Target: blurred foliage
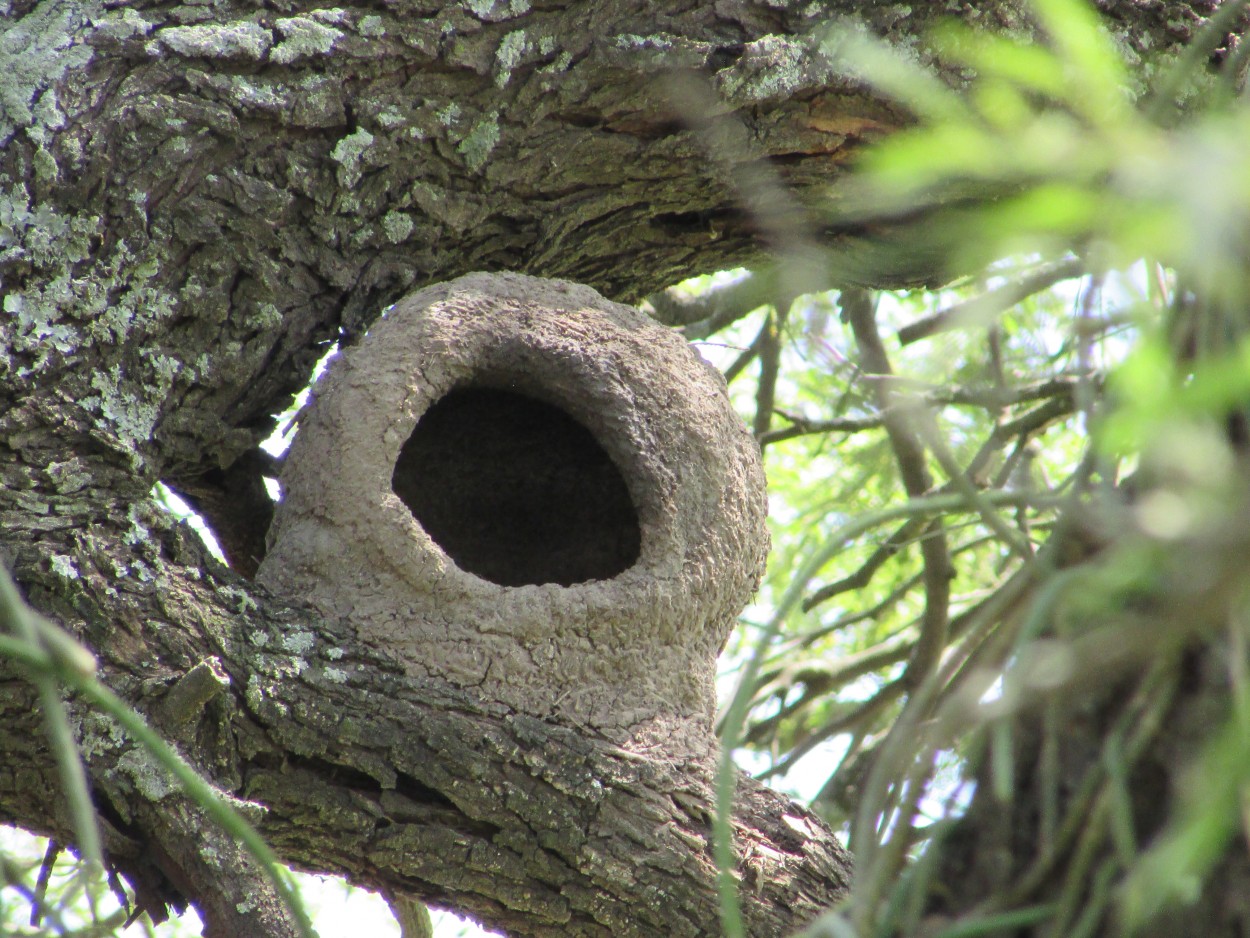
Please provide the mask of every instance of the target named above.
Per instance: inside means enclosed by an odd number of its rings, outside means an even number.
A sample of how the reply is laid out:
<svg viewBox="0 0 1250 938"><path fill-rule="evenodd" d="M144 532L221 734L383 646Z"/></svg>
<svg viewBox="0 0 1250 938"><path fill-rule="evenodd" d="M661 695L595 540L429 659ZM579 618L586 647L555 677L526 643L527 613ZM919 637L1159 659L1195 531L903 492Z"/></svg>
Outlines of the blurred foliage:
<svg viewBox="0 0 1250 938"><path fill-rule="evenodd" d="M971 934L1132 934L1175 903L1194 900L1234 839L1247 837L1243 813L1250 800L1250 712L1247 693L1247 462L1250 458L1250 111L1242 97L1247 45L1229 34L1246 4L1224 3L1178 61L1159 63L1151 89L1136 89L1115 42L1092 9L1074 0L1034 0L1039 42L947 26L930 39L937 62L971 78L962 89L850 27L831 29L825 48L852 76L910 107L916 125L869 148L852 179L831 191L825 223L893 232L870 263L894 271L909 254L943 254L943 270L976 272L938 290L873 294L856 287L794 298L772 279L776 298L710 335L700 321L685 329L725 371L736 403L764 446L772 509L773 552L765 584L729 649L721 732L755 774L802 794L848 835L857 859L857 890L849 904L812 929L812 935ZM975 908L944 915L930 891L942 862L942 839L981 785L1000 804L1036 812L1036 844L1000 859L998 888ZM1146 819L1135 805L1152 746L1189 753ZM1180 748L1167 739L1182 686L1215 716ZM1097 723L1091 758L1077 771L1065 754L1073 720ZM742 271L733 287L704 280L680 288L712 295L768 275ZM1219 666L1194 689L1187 668Z"/></svg>
<svg viewBox="0 0 1250 938"><path fill-rule="evenodd" d="M103 877L80 861L53 863L55 851L49 853L47 841L12 829L0 828L0 935L9 936L76 935L112 935L125 924L126 914L113 900Z"/></svg>

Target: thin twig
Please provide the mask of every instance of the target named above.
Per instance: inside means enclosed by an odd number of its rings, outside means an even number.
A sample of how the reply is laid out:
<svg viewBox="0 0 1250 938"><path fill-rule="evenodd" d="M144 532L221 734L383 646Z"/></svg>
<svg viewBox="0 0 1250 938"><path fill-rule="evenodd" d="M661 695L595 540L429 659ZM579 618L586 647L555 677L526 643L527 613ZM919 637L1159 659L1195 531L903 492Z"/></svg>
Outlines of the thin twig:
<svg viewBox="0 0 1250 938"><path fill-rule="evenodd" d="M1047 289L1058 282L1080 276L1084 271L1080 259L1071 258L1042 268L1018 280L1008 283L909 324L898 331L897 336L901 345L905 346L941 332L983 325L1028 297Z"/></svg>
<svg viewBox="0 0 1250 938"><path fill-rule="evenodd" d="M912 639L903 637L904 632L900 632L871 648L837 659L834 663L808 662L794 666L784 664L792 656L792 651L778 651L774 660L782 663L762 673L755 694L756 701L762 701L771 696L784 697L789 688L802 684L803 692L799 698L784 706L781 711L754 724L747 738L757 744L768 737L781 722L795 715L810 703L817 702L838 687L844 687L865 674L879 670L906 659L911 651ZM896 603L922 581L922 573L911 577L876 606L839 620L831 626L801 636L791 647L807 647L819 638L854 621L875 616L883 609ZM952 556L959 555L993 540L990 535L983 535L952 550ZM963 632L967 617L966 612L952 620L951 633L955 637Z"/></svg>
<svg viewBox="0 0 1250 938"><path fill-rule="evenodd" d="M55 839L49 839L36 882L34 893L34 898L31 904L30 926L36 927L40 925L46 906L46 900L47 892L54 866L62 848Z"/></svg>
<svg viewBox="0 0 1250 938"><path fill-rule="evenodd" d="M765 339L768 326L767 317L764 324L748 347L739 354L723 373L726 384L732 383L735 378L745 370L758 354Z"/></svg>
<svg viewBox="0 0 1250 938"><path fill-rule="evenodd" d="M940 667L931 672L918 687L912 688L907 703L883 740L864 781L851 832L852 847L860 857L860 888L867 908L875 907L876 897L895 879L894 871L883 862L875 832L893 780L903 775L906 765L925 744L922 739L932 743L948 725L933 720L934 709L944 692L948 691L953 675L962 669L968 657L995 634L1002 619L1017 608L1033 587L1041 562L1035 559L1016 572L967 619L968 634L955 646Z"/></svg>
<svg viewBox="0 0 1250 938"><path fill-rule="evenodd" d="M912 540L924 526L925 522L917 517L912 517L897 528L869 557L854 573L821 588L803 601L801 609L805 612L841 593L865 588L884 563L896 555L901 548Z"/></svg>
<svg viewBox="0 0 1250 938"><path fill-rule="evenodd" d="M1073 397L1053 397L1045 403L1008 422L999 425L994 431L997 436L1004 440L1015 438L1032 436L1053 422L1075 413L1075 402Z"/></svg>
<svg viewBox="0 0 1250 938"><path fill-rule="evenodd" d="M1029 384L1003 389L992 387L983 388L949 387L935 388L921 396L925 404L959 404L976 406L991 409L1060 396L1073 396L1081 382L1079 377L1053 377Z"/></svg>
<svg viewBox="0 0 1250 938"><path fill-rule="evenodd" d="M858 418L852 417L835 418L823 420L808 420L799 416L783 415L792 425L781 429L769 430L758 438L762 447L772 443L776 443L806 435L830 433L853 433L880 428L883 424L881 416L874 416Z"/></svg>
<svg viewBox="0 0 1250 938"><path fill-rule="evenodd" d="M968 500L988 526L1012 551L1027 559L1033 555L1032 546L997 513L961 467L933 425L929 421L921 420L916 424L919 431L955 488Z"/></svg>
<svg viewBox="0 0 1250 938"><path fill-rule="evenodd" d="M922 581L924 573L917 573L890 592L885 598L875 605L852 614L843 616L828 625L802 635L797 643L798 647L808 647L819 639L865 619L875 618L887 609L896 604Z"/></svg>
<svg viewBox="0 0 1250 938"><path fill-rule="evenodd" d="M793 746L783 759L757 776L762 779L786 773L801 759L822 743L833 737L863 726L891 703L902 696L907 689L901 678L884 685L874 696L843 716L824 725Z"/></svg>
<svg viewBox="0 0 1250 938"><path fill-rule="evenodd" d="M1033 432L1047 423L1073 412L1072 400L1079 379L1059 377L1012 388L929 387L921 396L921 402L931 406L963 405L995 410L1037 400L1050 401L1051 408L1033 418L1037 422ZM792 426L771 430L761 438L761 442L776 443L806 435L828 433L855 433L884 427L885 415L880 413L859 417L840 417L821 420L811 420L798 415L782 413ZM1015 428L1011 423L1004 425L1002 435L1004 439L1025 431L1025 424ZM731 366L734 376L749 363L755 352L753 345L744 360ZM1091 378L1096 388L1101 388L1103 381L1101 374ZM1027 415L1017 420L1026 421ZM870 380L876 376L864 376Z"/></svg>
<svg viewBox="0 0 1250 938"><path fill-rule="evenodd" d="M774 695L782 696L791 687L803 684L803 693L769 717L752 725L743 740L756 745L769 737L781 723L812 703L821 700L835 687L844 687L861 676L883 669L906 659L911 652L912 640L906 637L894 636L869 649L841 658L830 664L822 662L807 662L793 670L787 669L777 673L757 693L757 699L762 700Z"/></svg>
<svg viewBox="0 0 1250 938"><path fill-rule="evenodd" d="M879 737L870 736L864 726L852 731L852 737L842 758L833 772L826 780L811 801L811 808L820 811L823 806L844 804L847 787L854 787L859 774L863 770L864 760L869 756Z"/></svg>

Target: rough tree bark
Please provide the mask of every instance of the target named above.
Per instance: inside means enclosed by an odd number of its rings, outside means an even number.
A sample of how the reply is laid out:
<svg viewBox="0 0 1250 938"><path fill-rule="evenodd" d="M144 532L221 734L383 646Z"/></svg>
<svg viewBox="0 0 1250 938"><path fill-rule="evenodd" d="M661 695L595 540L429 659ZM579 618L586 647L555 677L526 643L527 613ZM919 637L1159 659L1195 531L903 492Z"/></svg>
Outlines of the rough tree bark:
<svg viewBox="0 0 1250 938"><path fill-rule="evenodd" d="M8 0L0 33L0 548L29 600L95 650L106 682L146 713L218 787L249 803L265 837L293 864L461 909L515 935L714 935L718 928L709 838L710 767L655 759L408 677L359 646L342 627L276 601L244 579L259 558L267 508L258 482L266 468L255 447L330 341L352 342L387 305L412 288L478 269L509 269L585 282L618 299L636 299L694 273L756 260L792 235L830 249L845 273L863 239L889 236L837 224L827 192L860 145L903 124L906 115L839 76L818 42L831 19L850 15L892 42L911 44L937 16L953 13L987 28L1029 29L1016 3L584 2L531 5L528 0L354 4L150 3ZM244 864L209 863L216 835L111 722L71 702L112 860L132 878L152 910L191 899L217 934L285 934L281 912L244 900L259 888ZM802 808L743 779L735 815L746 916L753 935L784 935L845 892L848 866L837 840ZM0 670L0 818L67 840L70 828L29 685ZM1126 50L1166 57L1185 41L1212 4L1107 2L1102 8ZM150 502L159 479L201 504L227 545L236 570L221 568ZM878 285L930 282L944 272L922 256L895 270L859 270L859 280ZM161 702L197 666L209 689L192 713ZM325 680L327 662L354 664L350 682Z"/></svg>

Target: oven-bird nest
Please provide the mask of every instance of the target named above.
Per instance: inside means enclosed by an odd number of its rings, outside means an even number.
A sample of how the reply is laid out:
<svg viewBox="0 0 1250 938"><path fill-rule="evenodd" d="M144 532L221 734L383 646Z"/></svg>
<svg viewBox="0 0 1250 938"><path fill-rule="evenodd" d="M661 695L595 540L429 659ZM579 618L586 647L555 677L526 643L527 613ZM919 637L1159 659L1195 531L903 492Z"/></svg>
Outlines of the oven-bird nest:
<svg viewBox="0 0 1250 938"><path fill-rule="evenodd" d="M524 713L619 733L645 725L709 727L715 660L739 611L758 584L767 545L765 492L757 445L729 405L724 382L677 334L583 286L522 276L474 274L417 292L395 305L361 342L335 359L318 386L283 469L283 494L258 579L274 591L353 622L362 640L390 650L412 675L444 680Z"/></svg>

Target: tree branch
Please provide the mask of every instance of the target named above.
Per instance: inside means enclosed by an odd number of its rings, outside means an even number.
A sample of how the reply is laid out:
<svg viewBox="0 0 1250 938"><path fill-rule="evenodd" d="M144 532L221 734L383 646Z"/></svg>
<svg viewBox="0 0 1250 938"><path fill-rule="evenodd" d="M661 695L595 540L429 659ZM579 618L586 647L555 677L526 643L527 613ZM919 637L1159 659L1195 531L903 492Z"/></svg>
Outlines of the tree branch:
<svg viewBox="0 0 1250 938"><path fill-rule="evenodd" d="M219 827L201 807L181 794L171 793L154 800L128 799L136 811L133 819L149 840L160 868L184 895L192 898L205 925L204 938L298 938L306 934L255 858L230 834Z"/></svg>
<svg viewBox="0 0 1250 938"><path fill-rule="evenodd" d="M144 512L141 522L156 540L145 542L166 557L160 587L110 597L122 621L164 622L165 628L101 633L66 608L61 619L77 633L91 632L108 682L121 687L179 687L167 665L143 666L169 660L168 640L192 661L216 657L230 678L229 689L210 700L189 738L186 754L212 773L219 788L265 806L259 829L281 857L294 864L342 874L363 885L458 909L512 935L715 935L717 926L715 871L709 848L714 760L712 753L670 753L646 740L625 748L577 729L534 720L436 683L404 677L385 654L356 644L349 625L276 604L218 565L199 567L202 551L192 535L166 515ZM734 816L744 912L753 935L787 935L845 893L850 862L831 832L799 805L741 778ZM211 827L119 766L133 758L89 735L84 743L101 751L89 768L118 815L130 818L123 839L110 830L108 860L133 880L156 881L137 862L141 856L219 923L228 921L230 902L242 902L249 877L217 882L195 864L195 851L215 842ZM35 596L57 582L46 552L74 558L86 607L102 599L111 582L86 571L135 559L123 535L132 523L122 508L114 536L97 520L89 549L75 542L73 528L36 545L9 543L19 576ZM72 840L63 818L24 788L34 774L0 774L0 817ZM56 773L45 751L30 764L45 776ZM785 817L801 818L809 834L798 836ZM757 865L759 849L770 858L765 870ZM166 695L144 698L159 709Z"/></svg>
<svg viewBox="0 0 1250 938"><path fill-rule="evenodd" d="M782 345L782 333L790 306L788 302L771 308L764 324L759 345L760 372L757 384L756 409L752 429L762 449L765 445L764 438L770 429L775 403L776 384L779 376Z"/></svg>
<svg viewBox="0 0 1250 938"><path fill-rule="evenodd" d="M925 584L926 604L920 637L908 666L907 682L915 687L935 665L946 641L950 586L953 574L941 521L934 519L929 526L934 536L921 539L920 546L925 565ZM922 496L932 490L933 482L926 464L923 447L914 425L915 419L925 419L918 413L916 404L902 402L889 381L876 381L872 386L894 452L905 491L912 497ZM877 330L873 300L867 291L856 289L843 289L840 300L844 316L850 325L859 348L863 371L869 376L892 377L893 371Z"/></svg>
<svg viewBox="0 0 1250 938"><path fill-rule="evenodd" d="M1004 437L1015 435L1008 430L1035 432L1054 420L1074 411L1073 397L1080 383L1076 378L1057 377L1010 388L984 388L954 387L928 388L920 395L923 402L932 406L965 405L994 410L1035 400L1046 400L1050 402L1045 409L1028 418L1022 417L1004 426L1001 431ZM776 443L806 435L825 433L855 433L882 427L885 422L879 414L860 417L843 417L820 420L810 420L799 415L782 413L791 425L777 430L770 430L761 437L761 442ZM1091 380L1096 388L1101 388L1102 376L1093 376ZM754 354L754 343L749 351Z"/></svg>
<svg viewBox="0 0 1250 938"><path fill-rule="evenodd" d="M913 517L904 522L884 541L854 573L819 589L803 601L802 608L805 612L841 593L862 589L870 583L872 578L884 563L896 555L901 548L910 542L926 525L925 520L918 517Z"/></svg>
<svg viewBox="0 0 1250 938"><path fill-rule="evenodd" d="M1028 297L1047 289L1056 283L1084 275L1084 265L1080 259L1072 258L1045 266L1015 281L1011 281L971 299L953 305L928 317L916 321L898 330L897 336L901 345L905 346L945 331L983 325Z"/></svg>
<svg viewBox="0 0 1250 938"><path fill-rule="evenodd" d="M681 328L684 336L691 341L703 340L740 320L761 307L774 301L777 297L776 280L772 272L751 271L740 279L697 293L691 293L673 286L650 296L643 304L650 307L651 316L662 324Z"/></svg>

